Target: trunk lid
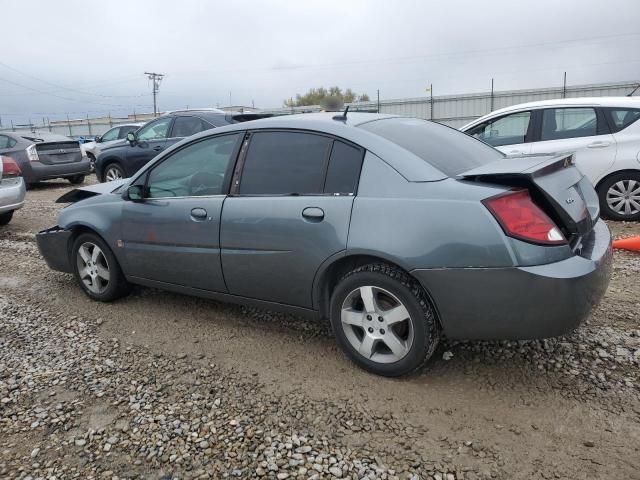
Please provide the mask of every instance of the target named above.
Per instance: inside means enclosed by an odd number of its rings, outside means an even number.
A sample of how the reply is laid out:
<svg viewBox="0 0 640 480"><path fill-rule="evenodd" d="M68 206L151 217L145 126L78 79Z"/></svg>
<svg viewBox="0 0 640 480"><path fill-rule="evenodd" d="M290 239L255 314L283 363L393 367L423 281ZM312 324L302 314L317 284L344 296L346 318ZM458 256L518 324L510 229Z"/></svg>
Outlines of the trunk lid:
<svg viewBox="0 0 640 480"><path fill-rule="evenodd" d="M574 165L572 152L552 155L527 155L501 159L465 172L457 177L465 180L499 184L519 188L527 188L535 202L553 219L571 243L591 231L598 219L600 211L598 197L591 183Z"/></svg>
<svg viewBox="0 0 640 480"><path fill-rule="evenodd" d="M40 162L44 164L51 165L79 162L82 158L82 154L79 142L68 140L70 141L50 142L40 142L35 144L35 146L38 156Z"/></svg>

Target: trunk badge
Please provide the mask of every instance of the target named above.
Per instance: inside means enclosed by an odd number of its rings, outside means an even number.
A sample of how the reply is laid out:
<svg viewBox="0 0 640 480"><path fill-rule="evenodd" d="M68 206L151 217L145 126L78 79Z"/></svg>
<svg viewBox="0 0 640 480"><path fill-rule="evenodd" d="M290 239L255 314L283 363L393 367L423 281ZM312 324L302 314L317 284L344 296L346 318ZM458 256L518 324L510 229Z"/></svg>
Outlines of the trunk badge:
<svg viewBox="0 0 640 480"><path fill-rule="evenodd" d="M59 149L59 153L62 154L67 153L65 149Z"/></svg>
<svg viewBox="0 0 640 480"><path fill-rule="evenodd" d="M570 204L574 203L574 199L571 197L570 197L566 199L566 203L569 204Z"/></svg>

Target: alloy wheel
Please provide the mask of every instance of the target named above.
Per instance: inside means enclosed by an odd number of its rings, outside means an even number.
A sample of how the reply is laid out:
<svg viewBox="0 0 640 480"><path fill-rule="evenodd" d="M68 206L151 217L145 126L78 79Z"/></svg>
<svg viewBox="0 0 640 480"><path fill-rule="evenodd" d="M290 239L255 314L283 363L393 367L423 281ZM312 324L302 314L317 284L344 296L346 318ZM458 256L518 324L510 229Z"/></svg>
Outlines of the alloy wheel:
<svg viewBox="0 0 640 480"><path fill-rule="evenodd" d="M105 255L99 246L90 242L85 242L79 248L77 254L77 265L79 277L89 291L96 294L101 294L108 288L110 277L109 266Z"/></svg>
<svg viewBox="0 0 640 480"><path fill-rule="evenodd" d="M119 168L112 166L107 169L105 173L105 178L107 182L111 181L118 180L123 178L122 173Z"/></svg>
<svg viewBox="0 0 640 480"><path fill-rule="evenodd" d="M407 308L397 297L387 290L373 286L363 286L354 290L345 298L341 310L341 324L346 337L353 348L368 360L379 363L391 363L399 361L407 355L412 347L414 336L413 323Z"/></svg>
<svg viewBox="0 0 640 480"><path fill-rule="evenodd" d="M606 196L606 200L609 207L615 212L620 215L634 215L640 212L640 182L632 179L621 180L611 185L608 190Z"/></svg>

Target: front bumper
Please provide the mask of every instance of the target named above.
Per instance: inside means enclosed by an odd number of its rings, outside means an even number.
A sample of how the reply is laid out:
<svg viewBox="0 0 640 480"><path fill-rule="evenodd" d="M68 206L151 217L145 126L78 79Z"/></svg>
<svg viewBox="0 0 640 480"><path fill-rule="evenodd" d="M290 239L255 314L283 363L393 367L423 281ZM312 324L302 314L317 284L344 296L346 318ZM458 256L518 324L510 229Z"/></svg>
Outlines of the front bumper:
<svg viewBox="0 0 640 480"><path fill-rule="evenodd" d="M44 258L47 264L51 269L67 273L74 273L70 262L69 247L69 242L72 232L56 226L40 231L36 236L36 241L39 251Z"/></svg>
<svg viewBox="0 0 640 480"><path fill-rule="evenodd" d="M0 180L0 214L19 209L24 205L26 190L24 181L22 177L18 177L14 178L7 178Z"/></svg>
<svg viewBox="0 0 640 480"><path fill-rule="evenodd" d="M26 168L21 167L26 181L30 183L51 179L60 178L66 178L78 175L87 175L91 173L92 169L92 165L90 161L87 157L83 157L81 161L58 164L45 164L38 162L30 162Z"/></svg>
<svg viewBox="0 0 640 480"><path fill-rule="evenodd" d="M535 339L562 335L578 327L604 295L610 279L613 258L609 228L600 219L591 233L583 241L581 253L565 260L539 266L502 268L420 269L411 272L430 293L438 311L445 335L455 339Z"/></svg>

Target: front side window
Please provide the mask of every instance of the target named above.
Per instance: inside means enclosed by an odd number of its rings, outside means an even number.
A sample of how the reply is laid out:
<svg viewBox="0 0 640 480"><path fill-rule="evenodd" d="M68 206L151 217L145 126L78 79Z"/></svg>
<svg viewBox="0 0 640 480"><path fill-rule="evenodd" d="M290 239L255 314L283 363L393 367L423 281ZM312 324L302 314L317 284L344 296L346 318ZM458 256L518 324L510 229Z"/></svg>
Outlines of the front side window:
<svg viewBox="0 0 640 480"><path fill-rule="evenodd" d="M230 166L235 148L241 134L232 134L206 139L190 145L174 153L151 171L148 178L146 197L153 198L185 197L219 195L223 193L225 177Z"/></svg>
<svg viewBox="0 0 640 480"><path fill-rule="evenodd" d="M312 134L293 132L257 132L252 135L243 168L239 193L249 195L300 195L319 194L323 193L326 166L329 150L333 141L331 138Z"/></svg>
<svg viewBox="0 0 640 480"><path fill-rule="evenodd" d="M212 126L204 122L199 118L191 116L180 116L176 118L173 126L172 137L187 137L208 129Z"/></svg>
<svg viewBox="0 0 640 480"><path fill-rule="evenodd" d="M120 131L118 137L118 139L123 139L127 137L128 133L138 131L136 130L140 127L136 126L122 126L121 128L120 126Z"/></svg>
<svg viewBox="0 0 640 480"><path fill-rule="evenodd" d="M103 135L101 139L103 142L112 141L118 139L118 135L120 128L121 127L116 127L109 130Z"/></svg>
<svg viewBox="0 0 640 480"><path fill-rule="evenodd" d="M141 128L138 134L138 139L143 141L148 140L164 139L167 138L169 127L171 123L172 117L165 117L151 123Z"/></svg>
<svg viewBox="0 0 640 480"><path fill-rule="evenodd" d="M582 107L575 108L562 108L544 109L542 118L541 141L584 137L597 135L597 118L595 109Z"/></svg>
<svg viewBox="0 0 640 480"><path fill-rule="evenodd" d="M640 118L640 109L630 109L616 108L608 109L609 115L613 122L614 129L614 133L622 130L632 124Z"/></svg>
<svg viewBox="0 0 640 480"><path fill-rule="evenodd" d="M508 115L482 123L466 133L495 147L500 146L524 143L529 126L531 116L531 112L528 111L524 112L520 112Z"/></svg>

